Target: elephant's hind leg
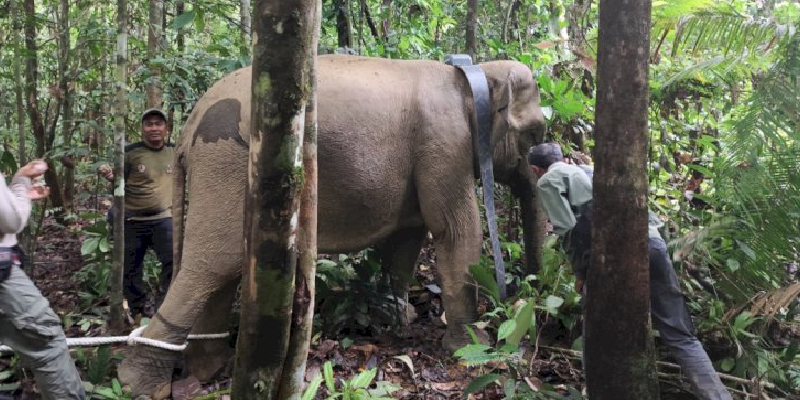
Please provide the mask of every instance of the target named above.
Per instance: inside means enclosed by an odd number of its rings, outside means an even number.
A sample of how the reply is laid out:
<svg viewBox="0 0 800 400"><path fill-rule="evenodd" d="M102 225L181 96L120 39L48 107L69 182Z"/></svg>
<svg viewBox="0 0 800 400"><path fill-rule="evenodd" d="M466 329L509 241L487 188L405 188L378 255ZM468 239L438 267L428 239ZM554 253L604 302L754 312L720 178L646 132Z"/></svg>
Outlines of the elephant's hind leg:
<svg viewBox="0 0 800 400"><path fill-rule="evenodd" d="M408 287L412 280L417 260L427 232L427 227L421 226L419 227L401 229L393 234L383 243L378 247L384 272L388 272L391 277L393 295L403 301L406 306L401 310L400 321L405 326L417 318L413 306L408 303Z"/></svg>

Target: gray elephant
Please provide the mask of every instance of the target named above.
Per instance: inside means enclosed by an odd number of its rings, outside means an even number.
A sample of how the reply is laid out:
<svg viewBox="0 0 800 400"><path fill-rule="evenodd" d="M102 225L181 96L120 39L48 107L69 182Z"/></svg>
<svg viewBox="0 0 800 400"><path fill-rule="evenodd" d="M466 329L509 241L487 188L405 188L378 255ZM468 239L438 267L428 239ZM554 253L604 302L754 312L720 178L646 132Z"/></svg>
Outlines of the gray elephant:
<svg viewBox="0 0 800 400"><path fill-rule="evenodd" d="M318 163L319 169L318 248L321 253L353 252L376 244L393 272L401 281L409 280L427 231L432 233L443 290L442 294L448 325L442 344L452 350L468 342L462 325L476 321L476 290L469 285L468 265L478 262L482 240L471 135L473 106L468 82L456 68L433 61L383 59L337 55L318 56ZM190 332L226 332L230 307L243 264L243 198L246 189L252 72L246 67L217 82L199 101L185 125L176 160L175 238L177 274L162 306L142 335L181 344ZM525 158L529 147L542 141L545 130L536 83L528 67L511 60L481 63L489 84L494 114L492 132L496 181L509 184L522 201L529 265L536 261L536 226L542 224ZM173 365L181 354L140 346L131 351L120 366L119 377L138 393L166 393ZM231 354L224 341L193 342L186 355L193 373L202 380ZM192 354L205 356L202 363L191 364ZM184 188L188 195L188 207L184 210Z"/></svg>

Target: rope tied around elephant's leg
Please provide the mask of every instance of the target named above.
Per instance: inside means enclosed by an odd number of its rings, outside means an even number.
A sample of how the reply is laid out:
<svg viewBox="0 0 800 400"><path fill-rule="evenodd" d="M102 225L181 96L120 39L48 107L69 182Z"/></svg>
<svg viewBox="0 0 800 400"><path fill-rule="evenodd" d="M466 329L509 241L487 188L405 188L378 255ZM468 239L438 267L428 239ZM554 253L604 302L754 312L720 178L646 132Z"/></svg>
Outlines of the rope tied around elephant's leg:
<svg viewBox="0 0 800 400"><path fill-rule="evenodd" d="M153 347L179 352L183 351L188 345L188 341L184 341L184 344L177 345L162 341L143 337L141 335L146 326L142 326L133 330L129 335L127 339L127 344L130 346L134 346L138 344L142 344Z"/></svg>
<svg viewBox="0 0 800 400"><path fill-rule="evenodd" d="M87 347L98 346L117 343L126 343L131 346L140 345L144 345L179 352L183 351L188 346L188 340L204 340L223 339L229 337L229 333L205 334L192 334L188 335L187 340L182 344L178 345L155 339L147 338L140 336L146 327L146 325L133 330L128 336L94 337L76 338L66 338L68 347ZM0 354L14 351L10 347L0 344Z"/></svg>

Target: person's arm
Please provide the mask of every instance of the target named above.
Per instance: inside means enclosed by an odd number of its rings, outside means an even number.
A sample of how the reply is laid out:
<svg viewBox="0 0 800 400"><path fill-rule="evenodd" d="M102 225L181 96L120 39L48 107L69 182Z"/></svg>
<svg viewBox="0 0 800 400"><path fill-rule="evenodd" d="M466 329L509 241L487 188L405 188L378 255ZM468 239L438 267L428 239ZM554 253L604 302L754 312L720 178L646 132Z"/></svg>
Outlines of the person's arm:
<svg viewBox="0 0 800 400"><path fill-rule="evenodd" d="M561 180L557 179L543 179L537 186L540 200L552 224L554 232L562 237L566 232L574 227L576 223L576 219L565 196L567 192L566 188Z"/></svg>
<svg viewBox="0 0 800 400"><path fill-rule="evenodd" d="M6 185L5 178L0 175L0 231L4 234L14 234L18 233L24 229L31 211L31 201L29 196L29 192L32 186L32 182L29 177L17 175L13 177L10 187Z"/></svg>

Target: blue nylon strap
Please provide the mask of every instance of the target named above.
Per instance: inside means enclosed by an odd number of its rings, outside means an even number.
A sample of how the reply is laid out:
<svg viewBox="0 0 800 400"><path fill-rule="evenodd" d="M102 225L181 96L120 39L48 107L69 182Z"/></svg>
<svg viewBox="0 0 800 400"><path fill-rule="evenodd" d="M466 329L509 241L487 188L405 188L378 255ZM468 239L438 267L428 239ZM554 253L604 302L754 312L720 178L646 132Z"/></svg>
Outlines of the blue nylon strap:
<svg viewBox="0 0 800 400"><path fill-rule="evenodd" d="M469 83L475 107L477 122L477 132L473 131L473 152L477 154L477 158L483 190L484 207L494 255L496 279L498 284L499 296L501 300L506 299L505 270L502 253L500 248L494 199L493 154L491 139L491 134L493 113L487 80L484 72L478 65L471 65L471 59L455 56L445 61L449 64L454 65L463 72ZM475 122L470 120L471 125Z"/></svg>

